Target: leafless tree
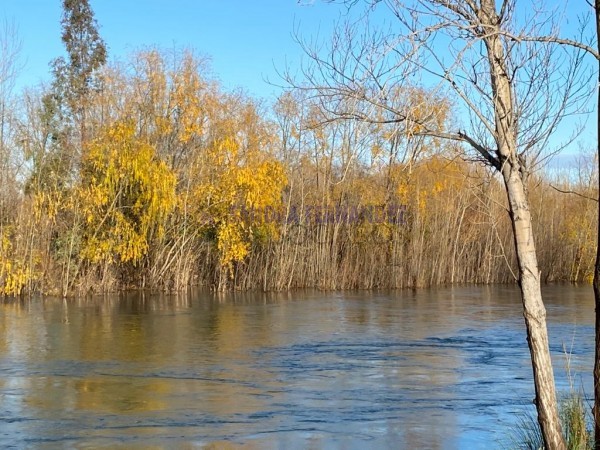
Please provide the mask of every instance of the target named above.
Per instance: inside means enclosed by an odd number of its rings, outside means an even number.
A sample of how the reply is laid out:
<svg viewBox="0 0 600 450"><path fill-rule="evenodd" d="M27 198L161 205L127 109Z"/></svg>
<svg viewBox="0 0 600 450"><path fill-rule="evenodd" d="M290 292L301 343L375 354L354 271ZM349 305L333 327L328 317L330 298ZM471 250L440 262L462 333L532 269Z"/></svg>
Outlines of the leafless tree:
<svg viewBox="0 0 600 450"><path fill-rule="evenodd" d="M586 1L592 14L584 14L579 17L580 25L577 36L570 38L562 37L559 30L552 30L547 34L527 34L522 32L518 34L508 32L504 35L514 41L544 43L548 45L568 47L582 51L596 60L597 64L597 85L589 84L595 88L597 96L596 108L600 108L600 92L599 88L600 80L600 0ZM593 411L595 436L600 436L600 206L598 209L596 257L594 271L593 286L595 301L595 361L593 374L594 382L594 404ZM596 153L597 169L600 173L600 117L597 117L597 144ZM600 450L600 439L595 440L595 449ZM593 33L587 33L591 23ZM576 192L564 192L571 194L580 195Z"/></svg>
<svg viewBox="0 0 600 450"><path fill-rule="evenodd" d="M319 100L328 120L354 120L396 125L398 133L459 142L467 154L489 166L500 175L506 190L518 264L518 275L534 377L538 418L546 449L565 449L558 412L553 372L549 350L545 307L541 296L540 277L528 198L528 175L550 152L551 139L563 118L580 112L589 95L589 76L583 63L583 48L548 46L544 41L521 38L556 34L557 16L533 3L517 6L516 0L339 0L348 8L347 19L337 28L328 46L300 40L308 59L303 68L301 78L284 75L292 86L306 91ZM455 101L455 111L465 118L444 129L438 116L444 112L432 99L448 96ZM426 89L427 96L414 96L415 89Z"/></svg>
<svg viewBox="0 0 600 450"><path fill-rule="evenodd" d="M22 45L15 25L9 22L0 23L0 228L2 224L2 218L7 207L6 200L15 194L8 191L15 188L14 182L15 178L15 156L11 145L12 125L14 121L14 91L16 79L21 68L19 58Z"/></svg>

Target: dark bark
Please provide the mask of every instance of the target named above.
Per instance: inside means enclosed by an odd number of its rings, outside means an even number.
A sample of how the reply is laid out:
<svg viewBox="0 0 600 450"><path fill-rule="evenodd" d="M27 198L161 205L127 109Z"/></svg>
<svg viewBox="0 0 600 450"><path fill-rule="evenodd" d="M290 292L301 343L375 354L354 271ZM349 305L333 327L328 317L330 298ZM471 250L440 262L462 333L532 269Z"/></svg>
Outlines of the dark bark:
<svg viewBox="0 0 600 450"><path fill-rule="evenodd" d="M597 248L595 265L593 283L593 288L595 300L595 359L593 375L594 381L594 405L593 409L594 423L595 449L600 450L600 202L598 208L598 225ZM600 0L595 0L596 38L600 39ZM598 115L597 122L597 160L599 175L600 173L600 115ZM600 86L600 60L598 60L598 86ZM600 107L600 90L598 90L597 106ZM600 51L600 40L597 45Z"/></svg>

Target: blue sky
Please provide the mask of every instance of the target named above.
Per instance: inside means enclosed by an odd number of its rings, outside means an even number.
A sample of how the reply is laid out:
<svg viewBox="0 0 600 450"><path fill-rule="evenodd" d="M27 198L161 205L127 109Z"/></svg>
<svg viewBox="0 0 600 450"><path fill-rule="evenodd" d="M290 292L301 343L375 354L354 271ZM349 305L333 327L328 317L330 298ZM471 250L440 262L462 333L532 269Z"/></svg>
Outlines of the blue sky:
<svg viewBox="0 0 600 450"><path fill-rule="evenodd" d="M90 0L103 37L108 46L109 57L123 59L130 53L143 47L154 46L165 48L192 48L200 55L210 57L214 74L226 89L243 88L254 96L270 98L280 90L268 84L265 79L280 82L275 68L283 69L287 62L296 67L303 53L293 37L294 29L305 38L326 38L331 35L332 26L344 9L338 5L329 4L320 0ZM25 67L17 83L18 87L31 86L49 78L49 62L64 53L61 35L62 0L0 0L0 19L15 23L23 43L22 56ZM587 147L595 141L594 117L589 116L587 127L580 139ZM566 12L573 16L566 28L576 27L575 13L582 11L581 0L572 0ZM578 152L577 145L572 145L568 152ZM572 121L565 128L574 128Z"/></svg>
<svg viewBox="0 0 600 450"><path fill-rule="evenodd" d="M297 61L302 53L292 37L294 29L299 29L304 36L314 36L319 32L328 34L340 11L339 6L317 2L289 0L89 0L100 27L100 32L108 47L110 57L125 57L134 50L147 46L193 48L198 54L210 57L215 75L229 89L240 87L257 96L267 97L278 90L265 82L264 78L278 81L274 67L283 68L287 61ZM22 58L26 65L18 81L19 86L30 86L49 79L48 62L64 53L61 37L62 0L0 0L0 19L11 21L17 26L23 45Z"/></svg>

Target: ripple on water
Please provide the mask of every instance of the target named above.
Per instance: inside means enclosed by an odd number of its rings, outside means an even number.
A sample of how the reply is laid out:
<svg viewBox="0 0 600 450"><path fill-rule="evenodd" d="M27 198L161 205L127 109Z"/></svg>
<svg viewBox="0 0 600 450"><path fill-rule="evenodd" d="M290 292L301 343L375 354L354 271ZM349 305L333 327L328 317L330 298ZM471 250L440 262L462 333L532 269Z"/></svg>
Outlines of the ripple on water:
<svg viewBox="0 0 600 450"><path fill-rule="evenodd" d="M495 299L488 288L457 288L373 296L368 293L308 295L304 298L265 301L260 295L233 302L200 297L182 307L163 300L154 310L146 299L145 308L138 308L131 299L96 306L52 302L22 311L0 308L7 345L0 347L0 447L15 448L148 448L332 448L486 448L501 440L517 414L530 409L533 396L530 365L520 307L503 298L518 292L503 286ZM572 367L587 374L593 354L593 326L578 309L591 306L593 301L575 288L561 286L551 297L557 305L548 307L552 349L559 386L567 386L563 366L563 346L570 349ZM582 376L582 384L590 385L589 376ZM564 289L576 289L565 296ZM571 303L559 304L566 297Z"/></svg>

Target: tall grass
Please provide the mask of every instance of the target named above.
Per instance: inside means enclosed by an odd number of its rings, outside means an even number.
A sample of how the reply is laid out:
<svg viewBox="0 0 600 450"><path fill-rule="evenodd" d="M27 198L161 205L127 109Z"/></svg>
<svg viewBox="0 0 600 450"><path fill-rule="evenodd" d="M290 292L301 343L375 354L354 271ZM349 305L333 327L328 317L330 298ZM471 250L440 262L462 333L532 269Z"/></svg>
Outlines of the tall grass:
<svg viewBox="0 0 600 450"><path fill-rule="evenodd" d="M591 419L588 409L585 404L584 397L581 391L571 392L562 400L560 406L560 415L563 432L568 450L590 450L594 448L594 439L590 421ZM533 409L520 416L512 431L508 440L510 444L505 448L517 450L539 450L544 449L543 439L535 411Z"/></svg>
<svg viewBox="0 0 600 450"><path fill-rule="evenodd" d="M590 450L594 448L594 440L591 410L586 403L583 388L576 388L571 369L571 353L563 346L566 359L565 366L569 384L569 390L560 401L560 416L563 432L568 450ZM535 412L533 409L520 416L513 429L509 439L509 448L523 450L539 450L544 449L543 438Z"/></svg>

